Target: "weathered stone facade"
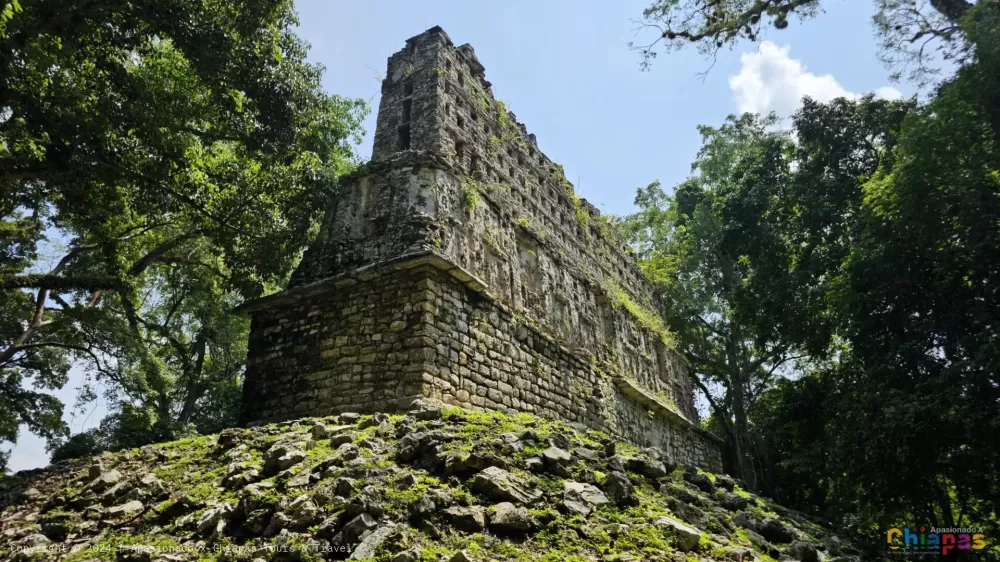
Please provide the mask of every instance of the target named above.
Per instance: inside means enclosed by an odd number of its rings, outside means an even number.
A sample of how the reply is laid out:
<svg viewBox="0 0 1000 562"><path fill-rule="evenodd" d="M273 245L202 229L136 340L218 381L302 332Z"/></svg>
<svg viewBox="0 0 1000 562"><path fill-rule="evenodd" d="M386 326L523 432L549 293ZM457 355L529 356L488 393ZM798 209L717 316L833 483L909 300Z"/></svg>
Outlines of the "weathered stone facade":
<svg viewBox="0 0 1000 562"><path fill-rule="evenodd" d="M372 161L341 182L320 229L286 291L241 306L253 319L242 417L245 422L405 408L415 397L428 397L470 407L526 411L585 424L642 444L663 447L678 460L720 470L719 441L698 426L689 369L673 350L661 318L651 310L652 290L634 263L627 246L592 205L577 197L559 167L538 150L535 139L493 95L483 69L468 44L456 48L439 27L407 40L406 48L390 57L383 86Z"/></svg>

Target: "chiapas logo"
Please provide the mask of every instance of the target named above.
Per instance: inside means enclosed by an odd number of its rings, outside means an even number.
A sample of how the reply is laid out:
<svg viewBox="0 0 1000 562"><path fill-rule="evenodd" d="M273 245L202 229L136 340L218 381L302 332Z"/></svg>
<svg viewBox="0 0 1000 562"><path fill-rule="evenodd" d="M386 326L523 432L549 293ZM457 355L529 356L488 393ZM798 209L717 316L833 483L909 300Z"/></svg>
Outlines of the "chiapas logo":
<svg viewBox="0 0 1000 562"><path fill-rule="evenodd" d="M889 552L904 554L939 553L942 557L961 551L978 551L986 548L985 536L980 528L929 528L921 526L918 533L907 527L903 529L893 528L887 531L887 545Z"/></svg>

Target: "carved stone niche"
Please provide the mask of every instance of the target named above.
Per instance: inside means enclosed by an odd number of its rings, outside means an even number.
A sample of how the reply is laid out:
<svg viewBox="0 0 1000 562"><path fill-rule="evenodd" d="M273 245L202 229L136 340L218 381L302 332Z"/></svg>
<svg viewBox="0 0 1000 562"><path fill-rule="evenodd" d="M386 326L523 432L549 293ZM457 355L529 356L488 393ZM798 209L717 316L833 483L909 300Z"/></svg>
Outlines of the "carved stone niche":
<svg viewBox="0 0 1000 562"><path fill-rule="evenodd" d="M517 247L518 263L520 274L520 281L525 292L535 294L534 299L542 290L544 277L541 267L538 246L534 239L520 231L517 231L515 237Z"/></svg>

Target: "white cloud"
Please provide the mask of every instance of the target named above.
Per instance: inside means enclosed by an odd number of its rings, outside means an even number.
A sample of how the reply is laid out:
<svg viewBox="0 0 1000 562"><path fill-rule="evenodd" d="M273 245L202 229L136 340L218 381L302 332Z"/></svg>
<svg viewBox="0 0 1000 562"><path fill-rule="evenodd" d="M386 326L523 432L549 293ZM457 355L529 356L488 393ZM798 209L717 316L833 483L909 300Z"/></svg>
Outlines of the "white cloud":
<svg viewBox="0 0 1000 562"><path fill-rule="evenodd" d="M900 91L893 87L882 87L876 89L874 93L876 97L889 100L899 100L903 98L903 95Z"/></svg>
<svg viewBox="0 0 1000 562"><path fill-rule="evenodd" d="M848 91L831 74L817 75L808 71L802 61L789 57L790 45L780 46L765 40L756 52L744 53L741 57L741 68L739 73L730 77L729 83L734 101L741 112L767 113L773 111L780 116L788 116L800 106L803 97L807 96L822 102L828 102L838 97L859 98L860 94ZM888 99L899 99L903 97L901 92L891 87L882 87L875 90L876 97Z"/></svg>

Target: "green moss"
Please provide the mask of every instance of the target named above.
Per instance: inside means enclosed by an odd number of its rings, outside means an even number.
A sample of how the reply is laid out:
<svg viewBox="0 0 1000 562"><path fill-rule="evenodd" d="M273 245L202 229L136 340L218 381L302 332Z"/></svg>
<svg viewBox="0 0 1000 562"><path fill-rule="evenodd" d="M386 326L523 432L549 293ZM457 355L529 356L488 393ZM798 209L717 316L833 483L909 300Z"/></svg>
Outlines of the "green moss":
<svg viewBox="0 0 1000 562"><path fill-rule="evenodd" d="M440 562L440 560L448 558L453 554L452 550L440 545L436 545L428 541L428 544L422 545L421 555L420 560L423 562Z"/></svg>
<svg viewBox="0 0 1000 562"><path fill-rule="evenodd" d="M758 505L754 504L748 507L748 511L756 517L763 520L773 518L778 518L779 516L776 512L765 509Z"/></svg>
<svg viewBox="0 0 1000 562"><path fill-rule="evenodd" d="M183 552L178 541L172 537L161 534L151 535L143 533L120 533L112 531L93 543L87 549L68 555L63 562L74 562L86 560L102 560L111 561L115 560L118 548L123 546L142 545L154 548L156 552L168 552L172 551Z"/></svg>
<svg viewBox="0 0 1000 562"><path fill-rule="evenodd" d="M741 528L737 528L734 534L734 541L743 546L749 547L753 548L753 544L750 538L749 532L745 529Z"/></svg>
<svg viewBox="0 0 1000 562"><path fill-rule="evenodd" d="M657 399L664 405L675 412L680 413L680 411L677 405L675 400L671 397L668 391L664 390L658 390L653 392ZM648 360L651 360L651 357L647 357ZM714 476L713 481L714 483Z"/></svg>
<svg viewBox="0 0 1000 562"><path fill-rule="evenodd" d="M303 535L289 535L287 544L291 551L296 552L298 562L322 562L324 558L321 552L314 548L310 548L308 543L309 538Z"/></svg>
<svg viewBox="0 0 1000 562"><path fill-rule="evenodd" d="M506 255L503 249L500 245L500 241L503 235L501 233L496 227L491 224L487 223L485 227L484 240L496 253L502 256ZM484 326L485 330L488 326Z"/></svg>
<svg viewBox="0 0 1000 562"><path fill-rule="evenodd" d="M479 88L470 83L466 85L466 89L469 94L474 106L481 112L486 115L490 108L489 98L485 93L481 92Z"/></svg>
<svg viewBox="0 0 1000 562"><path fill-rule="evenodd" d="M563 181L564 188L568 197L574 205L575 213L575 217L578 223L585 228L585 234L589 239L590 231L586 227L588 226L590 218L590 214L583 206L582 200L575 192L571 184L564 180Z"/></svg>
<svg viewBox="0 0 1000 562"><path fill-rule="evenodd" d="M222 488L210 482L201 482L190 488L188 494L191 499L195 501L202 501L218 495L222 489Z"/></svg>
<svg viewBox="0 0 1000 562"><path fill-rule="evenodd" d="M420 500L428 489L441 487L442 483L436 478L422 475L418 477L418 483L409 489L401 489L397 486L393 486L385 487L381 492L381 497L386 503L388 512L399 514L405 514L410 506Z"/></svg>
<svg viewBox="0 0 1000 562"><path fill-rule="evenodd" d="M492 439L504 433L513 432L519 433L527 428L535 428L540 438L549 436L549 431L547 423L527 413L505 414L498 412L489 412L466 410L458 408L447 408L442 411L442 416L446 421L458 418L466 420L459 429L457 435L467 440Z"/></svg>
<svg viewBox="0 0 1000 562"><path fill-rule="evenodd" d="M606 560L725 559L729 551L712 542L709 532L700 535L697 553L683 554L673 553L674 537L653 523L660 517L678 518L669 510L670 494L682 491L676 473L661 491L644 479L634 487L638 505L625 509L612 504L603 506L586 518L562 513L554 506L563 493L565 479L546 474L528 474L523 467L523 458L541 453L548 446L547 439L556 433L570 435L592 449L600 449L606 436L598 432L573 430L563 423L542 419L529 414L509 414L450 408L441 411L445 429L437 421L415 421L414 430L441 429L459 438L448 442L446 449L463 453L504 450L500 435L534 430L539 440L518 453L503 453L514 475L529 481L549 502L533 505L529 512L537 524L530 537L511 538L459 532L442 525L437 528L442 534L432 539L423 531L407 527L374 557L378 560L389 559L402 549L419 548L425 561L449 558L458 550L466 550L475 561L500 560L509 562ZM155 471L175 479L176 487L210 503L235 502L238 498L219 487L226 463L208 438L165 445L175 456ZM412 466L400 465L384 472L390 480L379 485L379 496L391 521L404 521L412 505L433 489L452 496L457 504L488 505L470 493L472 478L436 478ZM154 520L173 500L162 502L132 527L129 537L111 535L100 538L96 546L107 550L84 551L68 558L72 562L88 559L113 560L116 554L111 546L141 544L170 549L178 543L169 535L180 531L169 523L153 533ZM570 480L603 482L608 478L600 466L578 459L568 467ZM335 455L327 440L317 441L306 451L307 459L299 468L305 471ZM387 469L394 466L392 449L376 451L362 447L363 466ZM208 548L199 559L232 562L232 557L215 551L211 547L234 544L226 537L206 540ZM260 489L254 500L275 505L285 493L278 487ZM740 528L731 536L734 544L753 547L746 530ZM304 546L316 527L303 534L292 533L289 546ZM81 516L57 509L44 514L43 520ZM356 432L355 442L375 436L377 426ZM286 436L257 434L257 446ZM303 552L303 562L318 562L321 552ZM398 485L401 479L416 476L416 484L405 490ZM637 454L638 447L619 443L621 454ZM714 518L710 522L708 531L727 535ZM261 453L252 447L247 452L259 463ZM303 433L309 423L288 430ZM750 509L756 514L764 510L752 503ZM390 421L398 423L402 416L391 416ZM196 518L207 506L190 514ZM337 477L334 470L324 482ZM251 493L244 490L235 493L240 496ZM137 456L129 465L141 462ZM359 481L358 487L371 482ZM737 494L747 494L737 487Z"/></svg>
<svg viewBox="0 0 1000 562"><path fill-rule="evenodd" d="M199 466L211 458L211 450L215 443L215 436L200 436L180 440L169 443L153 446L168 456L170 460L153 470L158 478L168 484L188 481L191 476L192 465Z"/></svg>
<svg viewBox="0 0 1000 562"><path fill-rule="evenodd" d="M654 555L670 554L673 549L667 537L661 529L653 525L633 525L628 528L627 532L619 536L614 545L616 552L624 550L633 553L640 553L650 557Z"/></svg>
<svg viewBox="0 0 1000 562"><path fill-rule="evenodd" d="M604 289L614 308L624 308L645 328L657 336L670 349L676 349L675 335L668 331L662 318L653 311L635 302L621 286L614 279L608 279L605 283Z"/></svg>
<svg viewBox="0 0 1000 562"><path fill-rule="evenodd" d="M602 236L606 240L610 240L614 239L617 232L617 230L613 222L615 216L608 214L598 215L597 222L598 229Z"/></svg>
<svg viewBox="0 0 1000 562"><path fill-rule="evenodd" d="M277 489L277 485L269 487L265 486L260 486L254 498L259 502L270 505L276 505L285 494ZM261 482L262 483L269 482L273 484L275 483L275 477L271 477Z"/></svg>

